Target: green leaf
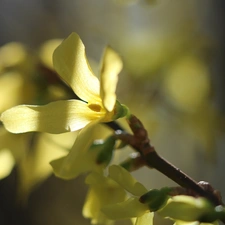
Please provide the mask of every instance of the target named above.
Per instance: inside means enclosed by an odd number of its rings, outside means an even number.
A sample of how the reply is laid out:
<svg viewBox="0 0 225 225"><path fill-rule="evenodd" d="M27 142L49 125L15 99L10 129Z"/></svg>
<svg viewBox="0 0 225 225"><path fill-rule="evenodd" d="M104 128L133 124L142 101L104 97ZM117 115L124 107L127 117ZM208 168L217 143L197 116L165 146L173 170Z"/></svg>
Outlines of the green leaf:
<svg viewBox="0 0 225 225"><path fill-rule="evenodd" d="M113 152L116 140L115 140L114 136L112 136L108 137L103 143L102 142L98 148L100 149L100 152L97 157L97 163L100 164L105 163L107 165L109 164L112 158L113 154Z"/></svg>
<svg viewBox="0 0 225 225"><path fill-rule="evenodd" d="M143 204L148 204L150 211L156 211L163 207L168 199L168 193L171 189L166 187L164 188L160 189L162 190L153 189L148 192L140 197L140 202L145 203Z"/></svg>
<svg viewBox="0 0 225 225"><path fill-rule="evenodd" d="M122 104L117 100L115 106L115 112L116 112L113 118L113 120L115 120L126 116L127 117L131 116L130 115L130 111L128 107L126 105Z"/></svg>
<svg viewBox="0 0 225 225"><path fill-rule="evenodd" d="M201 218L201 221L208 222L212 222L216 220L223 219L225 219L225 210L223 206L221 205L217 206L216 206L212 212L208 213Z"/></svg>

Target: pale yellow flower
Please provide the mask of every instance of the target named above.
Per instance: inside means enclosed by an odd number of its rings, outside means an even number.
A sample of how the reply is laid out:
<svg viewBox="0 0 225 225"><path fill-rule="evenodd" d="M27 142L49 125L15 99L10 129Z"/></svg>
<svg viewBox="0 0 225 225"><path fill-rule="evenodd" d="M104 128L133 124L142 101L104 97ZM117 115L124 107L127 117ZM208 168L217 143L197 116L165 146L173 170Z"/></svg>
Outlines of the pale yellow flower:
<svg viewBox="0 0 225 225"><path fill-rule="evenodd" d="M117 102L115 92L118 79L118 75L122 68L122 61L116 52L109 47L106 48L103 56L100 77L100 83L96 75L95 77L89 65L85 55L85 48L80 38L76 33L73 33L59 45L54 52L53 59L54 68L64 81L72 88L75 93L81 100L65 100L52 102L44 106L30 105L20 105L7 110L1 114L1 120L7 130L13 133L21 133L35 131L54 133L60 133L78 130L84 127L91 122L108 122L124 115L124 107Z"/></svg>
<svg viewBox="0 0 225 225"><path fill-rule="evenodd" d="M124 201L126 197L126 193L124 189L113 180L112 179L108 177L104 177L102 173L95 172L91 172L87 177L85 181L90 187L86 199L83 209L83 217L91 219L91 224L102 224L111 225L115 222L114 221L109 219L103 212L102 214L101 208L109 204L114 204L118 202Z"/></svg>

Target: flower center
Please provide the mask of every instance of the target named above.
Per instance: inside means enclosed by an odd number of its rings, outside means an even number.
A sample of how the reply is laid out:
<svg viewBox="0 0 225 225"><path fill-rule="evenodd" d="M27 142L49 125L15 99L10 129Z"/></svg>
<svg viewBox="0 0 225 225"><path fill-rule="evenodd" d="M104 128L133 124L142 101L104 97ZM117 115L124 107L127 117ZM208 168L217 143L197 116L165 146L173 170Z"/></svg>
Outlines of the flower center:
<svg viewBox="0 0 225 225"><path fill-rule="evenodd" d="M96 103L88 103L88 107L92 110L96 112L100 112L102 108L101 105L100 105Z"/></svg>

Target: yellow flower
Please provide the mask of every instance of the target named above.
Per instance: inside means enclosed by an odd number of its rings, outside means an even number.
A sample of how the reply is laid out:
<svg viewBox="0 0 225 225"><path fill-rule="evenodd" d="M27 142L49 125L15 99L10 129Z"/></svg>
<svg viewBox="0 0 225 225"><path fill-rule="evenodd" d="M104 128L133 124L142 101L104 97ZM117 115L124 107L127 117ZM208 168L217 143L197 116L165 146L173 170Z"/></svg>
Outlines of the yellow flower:
<svg viewBox="0 0 225 225"><path fill-rule="evenodd" d="M64 81L72 88L75 93L81 100L64 100L52 102L44 106L30 105L20 105L7 110L1 114L1 120L7 130L13 133L20 133L34 131L53 133L60 133L78 130L84 127L91 122L108 122L125 115L124 107L117 102L115 92L118 79L118 75L122 68L122 62L118 54L109 47L106 48L103 56L100 77L100 83L96 75L95 77L89 65L85 55L85 48L80 38L76 33L73 33L59 45L54 52L53 59L54 68Z"/></svg>
<svg viewBox="0 0 225 225"><path fill-rule="evenodd" d="M103 173L93 172L87 176L85 181L90 187L89 191L87 195L85 203L83 209L83 216L86 218L90 218L91 220L91 224L104 224L109 225L114 223L114 221L109 219L106 215L101 212L101 208L109 204L114 204L118 202L124 201L126 197L126 193L124 189L113 180L111 178L102 176L104 175L101 174Z"/></svg>

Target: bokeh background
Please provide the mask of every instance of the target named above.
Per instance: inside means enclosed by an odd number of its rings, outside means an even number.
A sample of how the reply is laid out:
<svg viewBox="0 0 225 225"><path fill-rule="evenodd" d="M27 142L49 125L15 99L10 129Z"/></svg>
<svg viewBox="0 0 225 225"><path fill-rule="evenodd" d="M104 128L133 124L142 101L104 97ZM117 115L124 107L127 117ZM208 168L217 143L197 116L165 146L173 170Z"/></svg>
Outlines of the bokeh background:
<svg viewBox="0 0 225 225"><path fill-rule="evenodd" d="M98 66L102 51L108 43L123 57L124 68L120 76L117 92L118 99L129 107L133 113L141 119L148 131L152 143L161 155L198 181L203 180L207 181L225 197L224 165L225 153L225 102L224 98L225 92L225 65L224 61L225 55L225 2L221 0L214 1L208 0L95 0L0 0L0 60L0 112L18 104L43 104L53 100L70 98L72 94L58 79L51 66L50 54L56 45L73 31L78 33L86 46L87 55L94 70L98 72ZM75 224L82 225L90 224L90 221L82 217L82 207L88 187L85 186L83 176L71 181L64 181L53 177L48 161L63 153L58 148L69 148L75 135L55 136L46 136L38 134L10 135L1 126L0 167L2 171L0 183L0 224L9 225L71 225ZM149 188L159 188L165 186L175 186L173 182L156 171L143 168L133 173L139 181ZM53 39L58 39L53 42L45 42ZM159 224L167 223L160 220ZM48 144L42 140L47 140Z"/></svg>

